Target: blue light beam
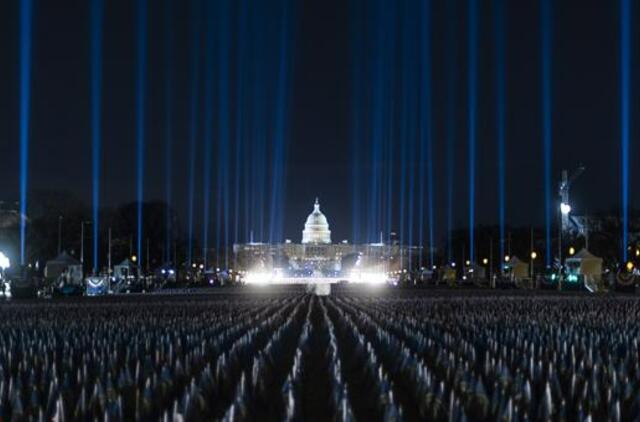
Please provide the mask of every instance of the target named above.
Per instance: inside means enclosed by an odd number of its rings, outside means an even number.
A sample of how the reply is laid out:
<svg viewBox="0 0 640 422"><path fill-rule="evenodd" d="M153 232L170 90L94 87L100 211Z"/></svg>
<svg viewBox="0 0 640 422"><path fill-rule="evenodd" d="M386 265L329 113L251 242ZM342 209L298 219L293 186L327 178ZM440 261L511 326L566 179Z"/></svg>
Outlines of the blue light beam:
<svg viewBox="0 0 640 422"><path fill-rule="evenodd" d="M469 258L471 262L475 262L475 198L476 154L477 109L477 4L477 0L469 0L468 3L468 149L469 193Z"/></svg>
<svg viewBox="0 0 640 422"><path fill-rule="evenodd" d="M189 158L188 181L188 197L187 204L188 208L187 227L187 263L190 268L193 260L194 226L194 207L195 185L195 172L196 146L198 133L197 129L197 125L199 110L199 82L200 74L199 70L200 64L200 34L201 12L201 4L200 0L191 0L191 35L192 47L191 51L190 76L190 106L189 139Z"/></svg>
<svg viewBox="0 0 640 422"><path fill-rule="evenodd" d="M20 150L20 262L23 266L26 261L26 225L27 205L29 142L30 111L31 87L31 60L32 38L32 17L33 11L32 0L21 0L20 7L20 51L19 55L20 67L20 119L19 128Z"/></svg>
<svg viewBox="0 0 640 422"><path fill-rule="evenodd" d="M455 21L456 17L455 2L449 1L447 4L447 17L448 21L446 38L448 47L446 55L447 77L447 90L446 135L447 139L446 144L447 200L446 204L447 222L447 263L453 262L453 244L452 240L453 226L454 173L454 157L456 137L456 74L457 70L456 61L456 28Z"/></svg>
<svg viewBox="0 0 640 422"><path fill-rule="evenodd" d="M622 236L621 240L622 262L626 263L628 259L628 253L627 249L628 241L628 219L629 197L629 147L630 125L630 98L631 82L630 78L631 64L631 0L620 0L620 102L621 114L620 118L621 144L621 188L622 226L621 231Z"/></svg>
<svg viewBox="0 0 640 422"><path fill-rule="evenodd" d="M210 187L213 134L213 95L215 63L214 57L215 53L215 29L218 23L217 16L218 11L215 7L213 2L206 3L207 12L207 18L205 42L204 81L204 114L203 137L203 173L202 171L203 207L202 244L202 254L203 264L206 270L208 267L208 262L207 251L209 247L210 203L211 191Z"/></svg>
<svg viewBox="0 0 640 422"><path fill-rule="evenodd" d="M164 93L164 104L165 124L164 128L165 148L165 199L167 208L165 218L165 234L164 261L167 262L171 261L172 253L171 254L173 230L172 213L172 205L173 155L173 76L172 67L174 46L172 21L173 15L173 0L165 0L164 20L165 24L165 33L164 44L165 48L164 63L165 76Z"/></svg>
<svg viewBox="0 0 640 422"><path fill-rule="evenodd" d="M505 205L506 201L505 184L505 126L506 102L505 87L506 83L505 78L505 21L504 17L505 11L505 7L504 0L495 0L495 27L494 40L496 52L495 56L496 100L496 122L497 144L498 184L498 203L499 225L499 235L500 239L499 246L500 257L505 257Z"/></svg>
<svg viewBox="0 0 640 422"><path fill-rule="evenodd" d="M545 258L546 265L550 266L552 262L551 233L552 215L551 178L552 144L552 123L551 119L552 115L552 68L551 47L552 33L551 0L541 0L541 51L542 55L541 66L542 88L542 113L543 147L544 181L545 228L546 251Z"/></svg>
<svg viewBox="0 0 640 422"><path fill-rule="evenodd" d="M147 52L147 0L138 0L137 5L137 37L136 41L137 51L136 84L136 136L137 170L137 255L141 263L143 254L142 246L143 228L144 175L145 173L145 126L146 86L147 72L146 68Z"/></svg>
<svg viewBox="0 0 640 422"><path fill-rule="evenodd" d="M424 229L424 198L425 164L426 166L426 181L428 233L429 266L434 266L434 255L433 251L434 235L433 186L432 128L431 71L431 38L430 1L426 0L421 2L422 6L421 16L423 21L420 27L420 35L422 51L420 55L421 61L421 70L422 78L420 99L422 103L421 107L422 111L421 126L421 156L419 170L420 192L419 213L420 217L419 232L419 246L424 247L423 233ZM422 260L419 265L422 266Z"/></svg>
<svg viewBox="0 0 640 422"><path fill-rule="evenodd" d="M91 26L91 87L91 124L92 146L92 229L93 236L92 238L93 252L93 272L99 271L99 220L100 198L101 152L101 132L102 102L102 55L103 33L103 0L92 0L90 12Z"/></svg>

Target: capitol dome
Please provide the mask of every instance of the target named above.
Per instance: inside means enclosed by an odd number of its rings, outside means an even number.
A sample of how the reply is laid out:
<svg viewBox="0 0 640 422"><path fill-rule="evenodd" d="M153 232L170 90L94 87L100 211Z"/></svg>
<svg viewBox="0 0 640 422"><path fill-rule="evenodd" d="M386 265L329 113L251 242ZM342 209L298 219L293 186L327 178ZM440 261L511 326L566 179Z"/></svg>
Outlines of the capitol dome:
<svg viewBox="0 0 640 422"><path fill-rule="evenodd" d="M331 233L327 219L324 214L320 210L320 205L317 197L316 199L313 212L308 216L303 233L302 243L305 244L311 243L324 244L331 244Z"/></svg>

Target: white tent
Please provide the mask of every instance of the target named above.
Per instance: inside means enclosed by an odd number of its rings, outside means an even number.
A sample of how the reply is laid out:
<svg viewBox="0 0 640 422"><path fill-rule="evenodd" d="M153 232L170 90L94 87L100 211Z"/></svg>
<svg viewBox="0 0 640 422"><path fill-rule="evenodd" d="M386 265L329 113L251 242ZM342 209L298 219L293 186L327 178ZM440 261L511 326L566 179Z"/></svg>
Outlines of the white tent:
<svg viewBox="0 0 640 422"><path fill-rule="evenodd" d="M50 279L58 279L64 277L66 282L74 284L81 284L83 280L82 265L78 260L66 252L63 252L52 260L47 261L44 271L45 278Z"/></svg>
<svg viewBox="0 0 640 422"><path fill-rule="evenodd" d="M119 264L114 266L114 276L116 280L123 280L131 278L138 278L140 274L139 268L134 262L127 258Z"/></svg>
<svg viewBox="0 0 640 422"><path fill-rule="evenodd" d="M602 275L602 258L592 255L585 247L573 256L565 260L566 266L576 274L584 276L585 285L588 287L596 285L600 283Z"/></svg>
<svg viewBox="0 0 640 422"><path fill-rule="evenodd" d="M509 272L510 278L513 280L518 280L525 279L530 277L529 270L529 264L525 262L514 256L508 261L507 265L510 271Z"/></svg>

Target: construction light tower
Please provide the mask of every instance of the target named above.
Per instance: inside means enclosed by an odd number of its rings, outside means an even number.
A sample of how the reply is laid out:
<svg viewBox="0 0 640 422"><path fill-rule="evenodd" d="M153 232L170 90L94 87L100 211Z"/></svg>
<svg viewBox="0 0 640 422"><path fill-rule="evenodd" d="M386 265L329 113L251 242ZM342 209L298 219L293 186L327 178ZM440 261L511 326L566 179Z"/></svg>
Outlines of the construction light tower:
<svg viewBox="0 0 640 422"><path fill-rule="evenodd" d="M572 224L575 225L578 231L582 232L582 226L576 219L572 219L570 214L572 209L570 203L570 189L575 180L581 176L585 170L585 166L581 165L569 176L568 170L562 170L562 178L559 187L559 194L561 201L560 207L561 215L561 229L563 233L570 231Z"/></svg>

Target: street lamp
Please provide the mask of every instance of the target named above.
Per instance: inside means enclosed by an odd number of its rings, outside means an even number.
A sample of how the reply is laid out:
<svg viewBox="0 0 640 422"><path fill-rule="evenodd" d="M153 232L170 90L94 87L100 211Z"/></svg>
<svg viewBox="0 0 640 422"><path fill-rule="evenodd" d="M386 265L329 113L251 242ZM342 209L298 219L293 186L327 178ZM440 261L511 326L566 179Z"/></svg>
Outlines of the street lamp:
<svg viewBox="0 0 640 422"><path fill-rule="evenodd" d="M571 255L571 256L575 254L575 249L573 246L569 248L569 255Z"/></svg>
<svg viewBox="0 0 640 422"><path fill-rule="evenodd" d="M571 207L568 203L562 202L560 205L560 210L563 215L568 215L571 211L572 208Z"/></svg>
<svg viewBox="0 0 640 422"><path fill-rule="evenodd" d="M532 251L530 255L531 259L530 269L531 283L533 283L534 279L534 262L537 257L537 255L536 251Z"/></svg>

